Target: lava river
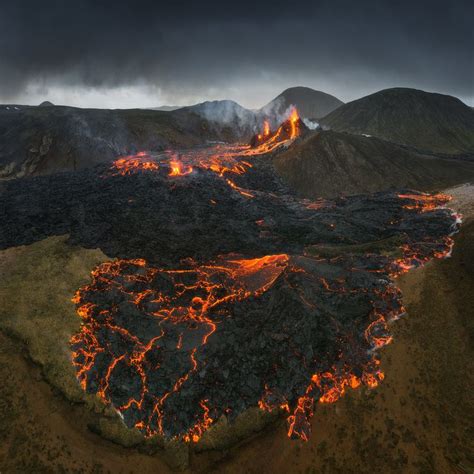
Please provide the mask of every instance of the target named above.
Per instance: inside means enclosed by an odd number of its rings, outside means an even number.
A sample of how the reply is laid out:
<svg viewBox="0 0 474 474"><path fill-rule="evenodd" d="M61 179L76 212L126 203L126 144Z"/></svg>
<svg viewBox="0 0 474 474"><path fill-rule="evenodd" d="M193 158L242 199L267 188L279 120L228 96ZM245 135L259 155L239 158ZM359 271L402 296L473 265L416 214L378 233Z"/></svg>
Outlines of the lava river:
<svg viewBox="0 0 474 474"><path fill-rule="evenodd" d="M286 412L289 437L309 438L310 420L315 404L334 402L348 389L362 385L373 387L383 380L376 350L391 341L389 323L404 313L400 294L392 279L411 268L449 254L459 218L445 206L450 197L407 190L316 201L296 198L272 169L270 153L290 144L303 130L303 124L294 116L273 133L265 126L250 146L218 144L189 151L168 151L152 155L146 153L125 157L92 169L7 182L0 201L11 227L0 229L0 248L30 243L51 235L70 234L70 242L89 248L100 248L113 259L93 270L90 284L79 289L73 299L83 324L71 340L72 358L80 385L117 409L128 427L136 427L145 434L195 441L215 422L224 416L231 421L250 407ZM372 243L374 251L361 253ZM333 249L329 258L323 248ZM384 252L376 251L383 242Z"/></svg>

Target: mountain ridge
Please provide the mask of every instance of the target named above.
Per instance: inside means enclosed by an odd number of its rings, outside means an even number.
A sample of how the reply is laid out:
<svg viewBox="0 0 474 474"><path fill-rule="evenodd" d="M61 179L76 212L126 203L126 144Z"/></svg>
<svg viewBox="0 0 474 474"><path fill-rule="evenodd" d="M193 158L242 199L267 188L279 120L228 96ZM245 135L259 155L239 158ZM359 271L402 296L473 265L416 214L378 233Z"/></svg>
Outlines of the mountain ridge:
<svg viewBox="0 0 474 474"><path fill-rule="evenodd" d="M367 134L399 144L409 145L422 150L454 154L459 153L474 152L474 111L456 97L407 88L392 88L379 91L346 104L330 113L320 121L323 126L337 131L358 134Z"/></svg>
<svg viewBox="0 0 474 474"><path fill-rule="evenodd" d="M310 198L331 197L400 188L411 188L423 191L436 191L445 187L463 183L474 179L474 161L425 154L375 137L368 137L330 130L316 132L274 157L273 163L281 177L301 196Z"/></svg>

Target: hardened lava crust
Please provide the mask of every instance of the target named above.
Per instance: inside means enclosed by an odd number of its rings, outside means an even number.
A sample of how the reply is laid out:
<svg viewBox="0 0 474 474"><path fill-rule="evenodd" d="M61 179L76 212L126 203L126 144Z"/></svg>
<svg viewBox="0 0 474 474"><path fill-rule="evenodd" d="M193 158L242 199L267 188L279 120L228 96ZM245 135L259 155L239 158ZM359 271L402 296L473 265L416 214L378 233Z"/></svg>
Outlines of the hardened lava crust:
<svg viewBox="0 0 474 474"><path fill-rule="evenodd" d="M289 436L308 439L315 402L335 402L347 389L365 385L374 388L383 378L376 350L391 341L388 323L404 313L399 292L392 283L396 276L431 259L449 255L459 218L445 207L449 197L402 190L313 202L295 197L275 173L267 157L251 148L218 145L181 153L168 151L159 155L141 154L77 172L3 182L0 203L4 225L0 229L0 248L31 243L53 235L69 234L71 242L87 248L99 248L112 259L92 270L91 283L77 290L73 298L82 327L71 339L72 360L81 386L118 410L127 426L139 428L145 435L197 441L207 429L224 415L230 421L250 407L287 412Z"/></svg>

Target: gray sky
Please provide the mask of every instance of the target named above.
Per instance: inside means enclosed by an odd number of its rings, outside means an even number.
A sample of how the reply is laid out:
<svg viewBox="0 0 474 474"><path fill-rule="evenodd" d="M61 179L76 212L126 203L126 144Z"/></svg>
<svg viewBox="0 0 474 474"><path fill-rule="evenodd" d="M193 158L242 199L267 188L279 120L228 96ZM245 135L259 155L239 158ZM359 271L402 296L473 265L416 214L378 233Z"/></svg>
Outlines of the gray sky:
<svg viewBox="0 0 474 474"><path fill-rule="evenodd" d="M55 103L88 107L151 107L165 104L182 105L215 99L232 99L248 107L261 107L288 86L304 85L335 95L345 102L384 88L397 86L410 87L454 95L470 105L474 105L474 4L471 0L447 1L290 1L282 2L210 1L178 2L143 1L104 0L72 1L3 0L0 5L0 102L35 104L47 99Z"/></svg>

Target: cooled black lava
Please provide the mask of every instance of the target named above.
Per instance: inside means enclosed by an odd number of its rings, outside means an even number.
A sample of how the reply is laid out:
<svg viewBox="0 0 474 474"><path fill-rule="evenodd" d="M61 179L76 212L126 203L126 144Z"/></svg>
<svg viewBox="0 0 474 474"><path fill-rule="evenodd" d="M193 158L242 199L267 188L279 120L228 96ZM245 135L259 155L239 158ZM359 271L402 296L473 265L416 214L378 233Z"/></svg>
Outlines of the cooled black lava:
<svg viewBox="0 0 474 474"><path fill-rule="evenodd" d="M153 164L132 167L125 173L118 173L119 166L101 165L91 170L3 182L0 197L3 225L0 229L0 248L28 244L52 235L69 234L71 243L100 250L119 260L101 265L93 272L91 284L78 290L74 300L84 323L81 332L72 338L73 359L82 388L98 395L119 410L128 426L139 428L146 434L197 440L210 425L224 415L231 419L250 407L288 410L289 435L307 438L314 401L335 401L348 386L376 385L382 377L374 349L390 341L386 322L403 312L399 294L389 279L410 267L449 253L451 242L448 236L456 229L456 216L442 207L448 199L444 195L428 196L411 191L390 192L315 202L297 199L282 183L265 157L254 157L241 173L206 166L201 160L213 155L201 150L188 154L193 165L171 160L168 155L137 162ZM324 257L323 244L338 256ZM370 254L359 251L374 243Z"/></svg>

